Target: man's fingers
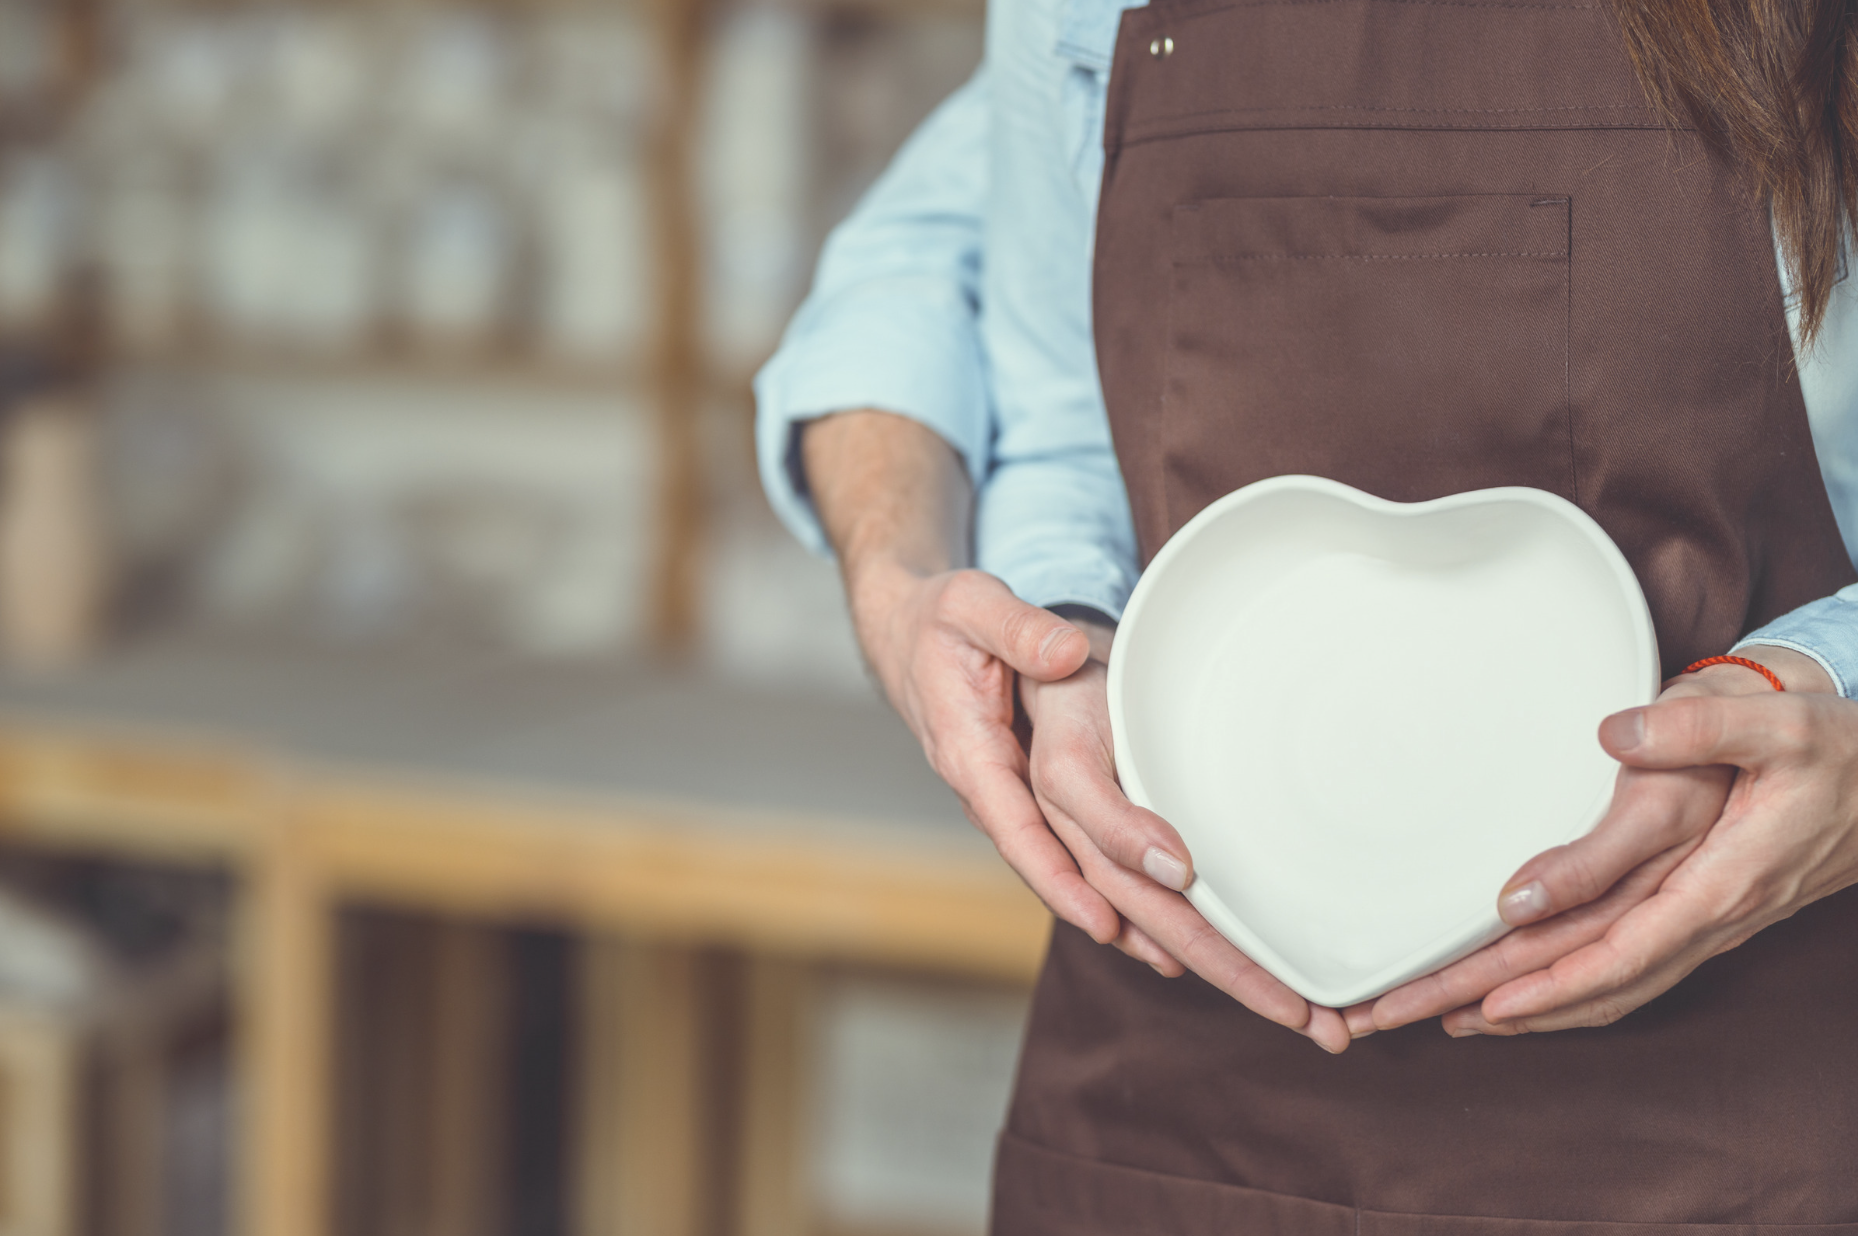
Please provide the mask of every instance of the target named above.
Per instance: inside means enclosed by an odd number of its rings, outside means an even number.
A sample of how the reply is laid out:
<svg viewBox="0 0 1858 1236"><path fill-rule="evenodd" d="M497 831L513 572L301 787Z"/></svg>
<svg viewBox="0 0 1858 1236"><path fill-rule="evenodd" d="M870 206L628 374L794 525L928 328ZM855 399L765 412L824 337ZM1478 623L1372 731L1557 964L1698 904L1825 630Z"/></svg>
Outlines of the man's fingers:
<svg viewBox="0 0 1858 1236"><path fill-rule="evenodd" d="M940 617L973 644L1000 659L1022 675L1041 681L1057 681L1077 671L1089 657L1089 640L1083 632L1050 611L1021 601L1001 580L979 571L962 571L951 579L940 601Z"/></svg>
<svg viewBox="0 0 1858 1236"><path fill-rule="evenodd" d="M1715 764L1747 768L1804 751L1811 743L1811 702L1776 693L1758 696L1693 696L1669 699L1614 714L1603 721L1598 732L1602 746L1623 763L1637 767L1670 769Z"/></svg>
<svg viewBox="0 0 1858 1236"><path fill-rule="evenodd" d="M1612 804L1603 820L1587 836L1534 857L1514 874L1498 896L1499 912L1507 924L1520 927L1597 900L1628 874L1660 854L1706 832L1719 817L1733 781L1733 771L1720 765L1659 771L1625 768L1619 775Z"/></svg>
<svg viewBox="0 0 1858 1236"><path fill-rule="evenodd" d="M1466 1037L1475 1035L1512 1036L1528 1032L1522 1025L1491 1023L1484 1018L1479 1004L1470 1004L1447 1012L1441 1018L1442 1028L1453 1037Z"/></svg>
<svg viewBox="0 0 1858 1236"><path fill-rule="evenodd" d="M1309 1018L1300 1032L1331 1054L1340 1054L1347 1047L1354 1036L1342 1012L1332 1008L1309 1005Z"/></svg>
<svg viewBox="0 0 1858 1236"><path fill-rule="evenodd" d="M1121 933L1114 943L1116 947L1127 955L1149 965L1165 978L1178 978L1186 972L1184 966L1144 932L1133 924L1125 921Z"/></svg>
<svg viewBox="0 0 1858 1236"><path fill-rule="evenodd" d="M1005 861L1056 916L1084 931L1100 944L1117 940L1123 922L1115 907L1084 878L1072 856L1047 825L1028 787L1011 768L985 766L965 771L959 782L951 780L971 821L991 840Z"/></svg>

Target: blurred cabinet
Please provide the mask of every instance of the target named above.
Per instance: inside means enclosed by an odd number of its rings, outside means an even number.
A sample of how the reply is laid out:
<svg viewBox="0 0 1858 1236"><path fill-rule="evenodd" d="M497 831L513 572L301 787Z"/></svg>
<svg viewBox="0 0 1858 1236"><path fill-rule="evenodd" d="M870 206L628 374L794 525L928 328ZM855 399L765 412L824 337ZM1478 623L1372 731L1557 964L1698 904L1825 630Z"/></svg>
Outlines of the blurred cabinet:
<svg viewBox="0 0 1858 1236"><path fill-rule="evenodd" d="M590 434L581 453L613 454L612 488L638 493L651 549L637 568L652 643L687 651L700 625L706 549L729 503L742 504L746 384L804 287L816 246L909 128L979 60L980 0L822 0L250 5L159 0L0 0L0 404L10 352L49 355L84 384L148 386L150 402L255 386L328 396L269 401L340 458L380 465L386 434L353 393L366 381L422 392L418 423L474 459L499 454L465 419L536 426L543 392L622 396L649 431ZM824 967L855 963L1024 984L1043 949L1044 913L992 858L918 853L881 830L852 847L791 814L743 831L735 809L563 801L481 786L407 789L255 745L78 732L31 723L0 731L0 831L23 844L221 864L238 877L233 987L238 1148L234 1227L248 1236L370 1236L476 1236L507 1203L491 1170L504 1093L490 1072L515 1030L491 1016L512 981L498 925L543 920L582 935L575 1154L565 1192L584 1236L813 1236L837 1220L820 1212L812 1162ZM346 1074L343 911L359 903L431 915L382 966L362 1014L397 1051ZM343 545L361 547L341 585L361 594L379 584L379 526L355 520ZM0 1225L57 1192L37 1159L29 1187L0 1178ZM57 1096L0 1086L0 1109L53 1129ZM133 531L200 520L113 490ZM50 1154L56 1139L25 1148L0 1125L0 1163ZM182 495L212 491L215 476L182 473ZM288 491L275 475L252 473L246 488ZM397 444L406 457L434 456L409 432ZM470 519L436 503L420 520ZM262 552L275 528L245 527ZM505 556L536 556L511 534Z"/></svg>
<svg viewBox="0 0 1858 1236"><path fill-rule="evenodd" d="M178 1223L199 1236L224 1231L220 1200L181 1196L188 1181L168 1170L178 1162L176 1134L185 1132L176 1118L199 1087L189 1061L201 1041L223 1041L226 1007L223 935L215 929L210 912L168 925L172 930L154 954L129 961L106 946L95 925L66 913L46 913L31 902L0 891L0 1232L8 1236L158 1236ZM119 922L133 931L149 927L146 911L142 923Z"/></svg>
<svg viewBox="0 0 1858 1236"><path fill-rule="evenodd" d="M652 552L642 574L651 643L686 653L699 635L708 522L735 481L717 457L742 453L746 385L804 290L816 246L914 123L979 61L979 0L546 0L536 3L214 5L183 0L0 0L0 341L55 351L92 378L128 371L256 372L285 380L361 374L443 385L507 380L623 393L649 408Z"/></svg>
<svg viewBox="0 0 1858 1236"><path fill-rule="evenodd" d="M78 1139L87 1028L81 1021L52 1014L0 1009L0 1236L77 1236Z"/></svg>
<svg viewBox="0 0 1858 1236"><path fill-rule="evenodd" d="M849 1050L822 1053L821 1011L844 1003L822 979L842 966L875 967L1018 987L1031 981L1049 923L1039 903L977 842L874 819L856 829L803 816L548 794L474 781L406 780L248 747L14 721L0 730L0 833L11 843L59 853L105 853L224 866L234 877L233 1090L238 1099L233 1230L253 1236L450 1236L494 1229L507 1209L494 1159L510 1160L511 1129L502 1061L530 1057L506 1011L538 1000L512 991L501 925L544 922L581 939L577 1004L566 1014L575 1051L564 1141L545 1131L527 1149L562 1171L571 1209L560 1228L594 1236L795 1236L868 1230L869 1204L854 1205L842 1224L822 1209L820 1145L839 1145L836 1179L867 1180L873 1129L888 1127L913 1159L901 1172L938 1170L935 1143L913 1146L909 1128L937 1129L934 1071L915 1070L919 1123L884 1126L819 1098L832 1059L853 1060L853 1080L907 1075L933 1053L905 1031L917 1014L887 998L855 1007ZM345 955L341 913L355 904L389 907L430 921ZM56 1129L59 1091L40 1091L21 1121ZM6 1141L5 1155L49 1153L37 1132L27 1148ZM896 1196L895 1182L877 1178L861 1197ZM959 1230L966 1222L935 1222L923 1230Z"/></svg>

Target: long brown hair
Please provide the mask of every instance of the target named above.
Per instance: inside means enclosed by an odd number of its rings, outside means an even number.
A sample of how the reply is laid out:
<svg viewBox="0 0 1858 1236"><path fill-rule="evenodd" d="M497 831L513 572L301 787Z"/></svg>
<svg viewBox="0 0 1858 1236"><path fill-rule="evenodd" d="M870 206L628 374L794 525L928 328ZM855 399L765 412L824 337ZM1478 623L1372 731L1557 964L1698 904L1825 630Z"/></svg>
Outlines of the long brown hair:
<svg viewBox="0 0 1858 1236"><path fill-rule="evenodd" d="M1635 69L1655 105L1672 123L1689 122L1708 143L1746 168L1759 191L1771 202L1781 250L1799 305L1803 343L1809 346L1817 335L1842 267L1842 242L1858 213L1858 0L1613 0Z"/></svg>

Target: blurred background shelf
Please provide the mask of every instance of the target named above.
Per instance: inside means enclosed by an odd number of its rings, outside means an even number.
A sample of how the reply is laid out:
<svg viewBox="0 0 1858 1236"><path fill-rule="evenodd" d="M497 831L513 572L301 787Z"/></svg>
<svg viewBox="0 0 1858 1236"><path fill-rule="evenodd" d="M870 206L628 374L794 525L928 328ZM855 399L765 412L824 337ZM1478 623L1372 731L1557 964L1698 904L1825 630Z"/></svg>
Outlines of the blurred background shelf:
<svg viewBox="0 0 1858 1236"><path fill-rule="evenodd" d="M450 1111L486 1084L460 1028L495 1021L500 968L484 924L543 925L583 936L579 1135L571 1139L578 1232L812 1231L817 1202L809 1193L807 1058L821 977L850 964L1011 989L1030 980L1044 945L1045 913L992 856L918 758L906 731L873 701L800 700L660 670L553 673L466 656L366 657L193 638L136 644L56 679L15 677L0 683L0 836L69 852L206 860L230 870L240 891L238 1080L245 1094L244 1229L283 1234L325 1231L336 1129L337 926L343 905L392 906L454 923L429 938L428 1044L410 1049L441 1076L423 1102ZM423 1213L442 1215L485 1176L455 1168L430 1186ZM430 1116L415 1143L442 1148L465 1117ZM444 1085L446 1050L465 1053Z"/></svg>
<svg viewBox="0 0 1858 1236"><path fill-rule="evenodd" d="M0 905L54 925L97 958L94 1002L51 1019L4 977L50 949L0 932L0 1052L3 1124L51 1156L20 1168L18 1136L1 1137L0 1231L9 1236L973 1236L984 1223L987 1167L1047 918L971 827L864 678L830 565L807 558L765 510L753 470L748 383L801 294L819 243L916 122L980 60L979 0L0 0L0 662Z"/></svg>
<svg viewBox="0 0 1858 1236"><path fill-rule="evenodd" d="M13 828L63 831L116 846L135 843L106 817L211 821L234 862L274 843L284 831L345 889L519 916L569 915L656 934L1027 981L1037 963L1044 923L1034 903L926 766L906 729L878 700L795 696L651 666L547 667L462 653L369 654L187 634L136 642L55 678L15 674L0 679L0 761ZM145 844L172 853L173 831L162 828Z"/></svg>

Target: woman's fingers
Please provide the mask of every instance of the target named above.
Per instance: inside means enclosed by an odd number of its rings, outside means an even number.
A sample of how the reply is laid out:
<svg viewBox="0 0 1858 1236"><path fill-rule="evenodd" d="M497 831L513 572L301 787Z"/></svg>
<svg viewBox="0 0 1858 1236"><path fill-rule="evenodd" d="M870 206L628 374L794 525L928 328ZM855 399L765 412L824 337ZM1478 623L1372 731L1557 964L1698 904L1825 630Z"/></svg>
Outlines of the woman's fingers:
<svg viewBox="0 0 1858 1236"><path fill-rule="evenodd" d="M1704 834L1719 817L1734 779L1733 769L1718 766L1655 771L1624 767L1617 778L1613 803L1599 824L1587 836L1534 857L1514 874L1498 896L1499 913L1510 926L1523 926L1598 900L1627 875L1661 853Z"/></svg>
<svg viewBox="0 0 1858 1236"><path fill-rule="evenodd" d="M1254 1012L1308 1036L1333 1054L1345 1049L1352 1036L1340 1012L1311 1005L1220 936L1185 898L1097 854L1089 839L1077 823L1048 805L1047 814L1054 830L1077 857L1083 875L1117 907L1128 922L1177 961Z"/></svg>
<svg viewBox="0 0 1858 1236"><path fill-rule="evenodd" d="M1106 755L1072 743L1055 750L1044 748L1032 768L1032 785L1038 797L1075 821L1098 851L1119 865L1142 873L1161 886L1177 892L1185 890L1192 880L1191 858L1177 831L1160 816L1130 803L1105 765Z"/></svg>
<svg viewBox="0 0 1858 1236"><path fill-rule="evenodd" d="M1191 970L1256 1013L1304 1034L1332 1053L1346 1049L1352 1035L1342 1013L1310 1005L1218 934L1180 893L1192 880L1191 860L1177 832L1162 818L1127 801L1115 779L1103 666L1093 661L1064 681L1021 686L1033 726L1030 783L1046 823L1075 860L1082 878L1114 907L1126 925L1115 941L1123 951L1168 974Z"/></svg>
<svg viewBox="0 0 1858 1236"><path fill-rule="evenodd" d="M1033 714L1034 740L1030 771L1031 785L1042 806L1050 805L1069 818L1087 835L1096 850L1123 867L1140 872L1166 889L1183 892L1193 880L1192 860L1187 847L1174 827L1161 817L1130 802L1116 780L1102 665L1094 663L1072 678L1056 684L1034 686L1028 690L1028 710Z"/></svg>

